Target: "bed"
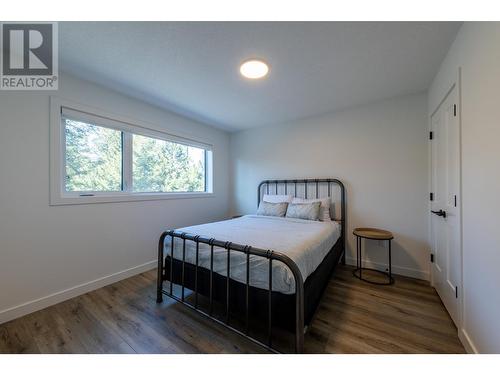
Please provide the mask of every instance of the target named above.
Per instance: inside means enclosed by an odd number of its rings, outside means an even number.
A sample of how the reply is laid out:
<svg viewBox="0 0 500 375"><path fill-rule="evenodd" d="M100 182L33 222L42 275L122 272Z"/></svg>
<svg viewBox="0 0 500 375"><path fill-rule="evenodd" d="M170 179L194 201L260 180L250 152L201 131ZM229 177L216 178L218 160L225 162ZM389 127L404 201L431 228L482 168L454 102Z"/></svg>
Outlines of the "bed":
<svg viewBox="0 0 500 375"><path fill-rule="evenodd" d="M304 198L330 198L332 203L331 221L318 221L257 215L246 215L228 220L165 231L160 238L158 246L158 279L157 302L162 302L164 294L174 299L272 351L278 351L273 343L273 332L286 331L294 333L294 352L302 352L305 329L310 322L319 303L322 294L337 264L341 261L345 262L345 188L338 179L295 179L291 180L265 180L259 184L257 197L258 205L264 194L287 194ZM265 337L251 332L251 321L264 322ZM216 311L222 306L224 311ZM169 284L164 288L166 280Z"/></svg>

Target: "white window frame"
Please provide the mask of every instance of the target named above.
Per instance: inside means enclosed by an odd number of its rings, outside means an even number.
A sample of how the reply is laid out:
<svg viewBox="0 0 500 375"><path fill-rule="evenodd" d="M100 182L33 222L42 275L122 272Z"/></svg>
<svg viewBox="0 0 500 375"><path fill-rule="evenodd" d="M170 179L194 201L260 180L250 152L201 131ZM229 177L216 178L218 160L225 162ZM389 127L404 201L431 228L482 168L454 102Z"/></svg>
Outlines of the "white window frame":
<svg viewBox="0 0 500 375"><path fill-rule="evenodd" d="M164 128L141 121L133 120L123 116L109 113L99 109L52 96L50 100L50 205L85 204L136 201L171 199L214 197L214 183L213 178L214 172L213 161L214 153L212 145L189 136L175 135L165 132ZM65 178L66 174L65 167L65 125L63 120L65 117L121 131L123 132L123 148L122 152L123 162L123 191L109 192L90 191L80 192L66 192ZM132 192L132 138L133 134L139 135L205 149L205 192Z"/></svg>

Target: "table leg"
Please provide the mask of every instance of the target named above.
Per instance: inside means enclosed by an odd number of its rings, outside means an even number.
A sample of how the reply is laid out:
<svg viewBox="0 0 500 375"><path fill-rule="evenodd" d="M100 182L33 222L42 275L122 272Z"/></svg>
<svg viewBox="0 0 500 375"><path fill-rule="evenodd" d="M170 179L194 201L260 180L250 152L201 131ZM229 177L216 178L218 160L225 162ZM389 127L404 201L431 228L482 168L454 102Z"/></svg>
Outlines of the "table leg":
<svg viewBox="0 0 500 375"><path fill-rule="evenodd" d="M389 249L389 283L392 283L392 273L391 256L391 240L388 240L389 244L388 251Z"/></svg>
<svg viewBox="0 0 500 375"><path fill-rule="evenodd" d="M356 269L359 269L359 237L356 236Z"/></svg>
<svg viewBox="0 0 500 375"><path fill-rule="evenodd" d="M360 279L362 279L362 238L359 238L359 271Z"/></svg>

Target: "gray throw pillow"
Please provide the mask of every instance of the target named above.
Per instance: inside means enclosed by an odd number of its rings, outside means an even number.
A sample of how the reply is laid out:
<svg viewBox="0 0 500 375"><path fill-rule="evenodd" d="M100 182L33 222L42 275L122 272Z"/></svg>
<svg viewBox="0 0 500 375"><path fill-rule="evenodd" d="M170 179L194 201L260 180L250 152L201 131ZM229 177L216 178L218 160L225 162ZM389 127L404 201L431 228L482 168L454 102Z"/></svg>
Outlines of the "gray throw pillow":
<svg viewBox="0 0 500 375"><path fill-rule="evenodd" d="M319 217L321 202L317 202L309 203L290 203L287 208L286 217L292 218L296 218L308 220L318 221Z"/></svg>
<svg viewBox="0 0 500 375"><path fill-rule="evenodd" d="M273 216L284 217L287 211L287 209L288 203L284 202L280 203L271 203L262 201L259 205L257 212L257 215L269 216Z"/></svg>

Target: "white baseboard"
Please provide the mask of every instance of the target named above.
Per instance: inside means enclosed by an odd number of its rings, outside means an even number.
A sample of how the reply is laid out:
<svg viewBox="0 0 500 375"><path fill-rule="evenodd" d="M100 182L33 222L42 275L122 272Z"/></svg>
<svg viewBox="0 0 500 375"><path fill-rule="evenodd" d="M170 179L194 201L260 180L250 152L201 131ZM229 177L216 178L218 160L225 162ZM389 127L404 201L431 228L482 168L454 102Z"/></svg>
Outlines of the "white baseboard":
<svg viewBox="0 0 500 375"><path fill-rule="evenodd" d="M401 275L428 281L430 280L430 276L429 272L418 269L411 268L394 265L392 265L392 273L394 274ZM362 263L362 267L372 268L383 271L387 269L388 265L387 264L363 260ZM350 265L356 266L356 258L346 257L346 263Z"/></svg>
<svg viewBox="0 0 500 375"><path fill-rule="evenodd" d="M460 340L464 347L467 353L472 354L479 354L479 353L476 347L473 343L470 337L465 330L466 329L459 329L458 335Z"/></svg>
<svg viewBox="0 0 500 375"><path fill-rule="evenodd" d="M157 266L157 259L149 262L91 281L70 288L65 290L54 293L44 297L27 302L17 306L0 311L0 324L42 309L86 293L116 282L125 279L143 272L149 271Z"/></svg>

